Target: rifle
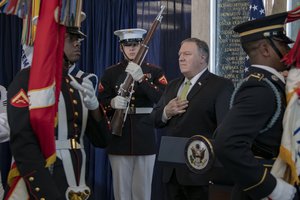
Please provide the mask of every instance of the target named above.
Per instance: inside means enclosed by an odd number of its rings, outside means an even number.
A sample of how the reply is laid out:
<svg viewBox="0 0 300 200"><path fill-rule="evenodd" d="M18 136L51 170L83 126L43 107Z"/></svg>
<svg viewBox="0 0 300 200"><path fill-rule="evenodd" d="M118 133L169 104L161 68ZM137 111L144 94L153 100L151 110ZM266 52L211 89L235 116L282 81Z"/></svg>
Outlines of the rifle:
<svg viewBox="0 0 300 200"><path fill-rule="evenodd" d="M148 51L149 47L147 46L155 31L158 26L161 22L162 18L163 18L162 13L165 7L163 4L160 11L155 19L152 24L145 38L141 44L140 48L133 62L139 65L141 65ZM115 110L113 117L111 121L112 133L113 135L122 136L122 131L123 125L126 119L127 112L124 113L125 110L121 109L117 109L119 110ZM127 75L124 81L120 86L118 93L119 96L125 97L130 93L129 90L131 87L134 81L131 75L127 73Z"/></svg>

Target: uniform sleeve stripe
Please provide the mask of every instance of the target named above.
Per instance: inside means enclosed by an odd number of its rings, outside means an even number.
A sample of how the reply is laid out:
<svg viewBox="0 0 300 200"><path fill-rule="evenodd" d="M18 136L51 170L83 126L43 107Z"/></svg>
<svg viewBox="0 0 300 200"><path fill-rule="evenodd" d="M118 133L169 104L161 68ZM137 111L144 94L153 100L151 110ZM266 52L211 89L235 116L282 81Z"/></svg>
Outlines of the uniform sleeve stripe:
<svg viewBox="0 0 300 200"><path fill-rule="evenodd" d="M258 186L265 180L267 172L267 170L265 167L264 173L262 178L258 183L254 185L244 189L243 191L248 191Z"/></svg>

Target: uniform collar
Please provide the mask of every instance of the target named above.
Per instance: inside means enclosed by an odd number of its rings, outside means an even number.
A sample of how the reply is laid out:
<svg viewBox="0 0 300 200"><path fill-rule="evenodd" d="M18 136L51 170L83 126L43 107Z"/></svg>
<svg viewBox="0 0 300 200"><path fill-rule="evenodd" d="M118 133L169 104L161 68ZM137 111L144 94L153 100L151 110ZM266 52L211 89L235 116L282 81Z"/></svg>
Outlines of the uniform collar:
<svg viewBox="0 0 300 200"><path fill-rule="evenodd" d="M68 69L68 73L71 74L75 67L75 64L74 64Z"/></svg>
<svg viewBox="0 0 300 200"><path fill-rule="evenodd" d="M277 71L275 69L268 66L262 65L253 65L250 67L254 67L262 69L267 71L278 77L284 84L285 82L285 80L283 75L282 75Z"/></svg>

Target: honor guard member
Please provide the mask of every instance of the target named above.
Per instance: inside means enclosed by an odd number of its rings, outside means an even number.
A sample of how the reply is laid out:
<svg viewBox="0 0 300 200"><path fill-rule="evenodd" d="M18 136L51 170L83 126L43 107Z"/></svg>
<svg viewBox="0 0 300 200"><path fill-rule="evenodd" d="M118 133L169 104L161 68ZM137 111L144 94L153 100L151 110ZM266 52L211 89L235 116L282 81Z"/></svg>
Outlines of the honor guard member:
<svg viewBox="0 0 300 200"><path fill-rule="evenodd" d="M283 115L286 107L285 84L285 79L280 73L288 69L281 61L282 57L290 50L288 44L294 42L285 35L284 29L287 13L281 13L254 20L243 23L235 27L233 30L239 33L242 47L248 55L250 59L251 66L245 78L236 88L231 99L231 109L222 123L218 128L216 132L215 150L218 158L232 177L235 182L235 186L232 195L232 199L236 200L268 198L274 200L292 200L296 191L294 187L281 179L274 177L270 172L273 163L279 152L280 143L283 129L282 125Z"/></svg>
<svg viewBox="0 0 300 200"><path fill-rule="evenodd" d="M112 170L113 178L114 195L116 200L126 199L127 200L150 200L151 196L151 186L154 164L156 155L155 142L155 134L153 125L151 122L150 115L153 105L158 102L167 83L167 81L161 69L148 63L144 63L140 66L132 62L138 52L146 30L137 28L135 29L126 29L115 31L114 34L118 36L120 40L120 49L124 56L124 60L106 69L99 85L99 98L105 109L108 117L112 117L115 109L128 109L128 114L122 130L122 136L113 135L112 140L107 149ZM134 85L131 91L133 95L126 97L118 96L119 87L125 79L128 72L134 80Z"/></svg>
<svg viewBox="0 0 300 200"><path fill-rule="evenodd" d="M86 169L86 156L83 143L84 134L86 134L92 144L97 147L105 147L106 137L105 133L109 133L107 120L99 105L96 95L97 83L91 83L96 80L96 75L92 74L88 74L74 70L74 64L79 60L81 43L85 36L78 28L72 27L67 27L65 36L64 47L64 63L58 109L57 124L55 128L56 144L56 162L48 168L44 168L45 160L40 149L38 141L30 123L28 94L27 96L30 68L23 69L15 77L8 90L8 119L11 130L11 150L16 163L17 168L26 185L28 197L30 199L49 199L53 200L58 199L89 199L91 192L85 181ZM16 195L15 190L10 190L7 198Z"/></svg>

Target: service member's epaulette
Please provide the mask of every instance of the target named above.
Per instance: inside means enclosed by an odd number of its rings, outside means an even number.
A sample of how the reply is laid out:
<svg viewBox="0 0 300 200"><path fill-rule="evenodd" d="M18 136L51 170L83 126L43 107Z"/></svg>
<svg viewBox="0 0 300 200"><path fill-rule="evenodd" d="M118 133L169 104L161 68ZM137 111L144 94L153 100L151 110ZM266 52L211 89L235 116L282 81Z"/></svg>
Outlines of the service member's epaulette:
<svg viewBox="0 0 300 200"><path fill-rule="evenodd" d="M260 133L263 133L270 129L275 123L278 118L279 118L281 111L281 105L282 101L279 92L275 86L271 81L266 78L264 78L264 74L258 73L253 73L239 82L236 87L232 94L230 101L230 109L232 108L235 97L237 93L243 84L244 83L250 80L264 81L265 82L269 85L272 90L273 91L276 98L276 106L277 108L273 116L269 122L266 126L266 127L261 130L260 129Z"/></svg>
<svg viewBox="0 0 300 200"><path fill-rule="evenodd" d="M250 74L247 78L246 76L246 80L257 79L255 80L261 81L263 79L264 75L265 74L257 73L254 73Z"/></svg>

